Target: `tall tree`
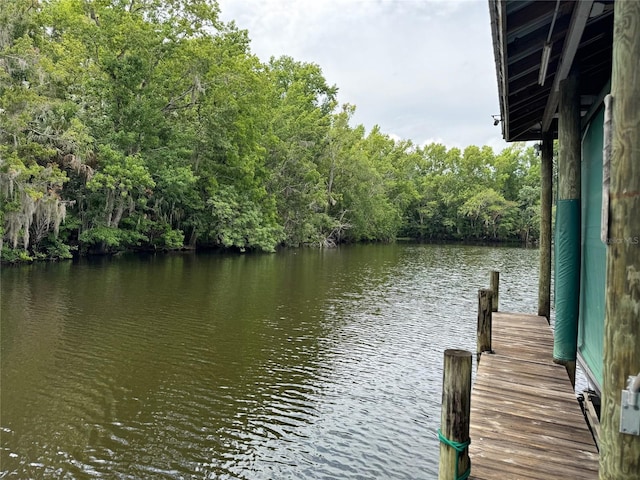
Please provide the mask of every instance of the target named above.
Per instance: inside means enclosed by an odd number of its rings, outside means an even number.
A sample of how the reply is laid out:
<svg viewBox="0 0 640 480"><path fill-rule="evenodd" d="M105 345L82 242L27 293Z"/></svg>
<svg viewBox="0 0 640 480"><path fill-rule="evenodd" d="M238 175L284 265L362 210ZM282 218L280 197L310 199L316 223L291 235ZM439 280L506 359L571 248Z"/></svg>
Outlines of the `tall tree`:
<svg viewBox="0 0 640 480"><path fill-rule="evenodd" d="M272 113L268 140L267 163L270 173L267 183L267 189L276 198L278 213L286 238L286 243L293 245L320 243L321 226L326 223L325 212L327 200L324 194L324 183L319 167L326 145L331 119L330 114L335 106L336 88L328 85L317 65L297 62L288 56L269 61L269 71L272 82Z"/></svg>

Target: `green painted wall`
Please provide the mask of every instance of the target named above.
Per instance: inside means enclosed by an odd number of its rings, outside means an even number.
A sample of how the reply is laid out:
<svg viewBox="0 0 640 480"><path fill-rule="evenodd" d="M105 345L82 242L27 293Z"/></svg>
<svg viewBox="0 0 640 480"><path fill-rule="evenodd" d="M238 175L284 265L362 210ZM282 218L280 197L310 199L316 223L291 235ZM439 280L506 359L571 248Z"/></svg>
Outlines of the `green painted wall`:
<svg viewBox="0 0 640 480"><path fill-rule="evenodd" d="M606 247L600 238L601 222L604 109L601 109L588 126L583 138L582 149L582 231L581 235L582 243L580 302L578 341L578 350L597 385L600 390L602 384L604 317L605 305Z"/></svg>

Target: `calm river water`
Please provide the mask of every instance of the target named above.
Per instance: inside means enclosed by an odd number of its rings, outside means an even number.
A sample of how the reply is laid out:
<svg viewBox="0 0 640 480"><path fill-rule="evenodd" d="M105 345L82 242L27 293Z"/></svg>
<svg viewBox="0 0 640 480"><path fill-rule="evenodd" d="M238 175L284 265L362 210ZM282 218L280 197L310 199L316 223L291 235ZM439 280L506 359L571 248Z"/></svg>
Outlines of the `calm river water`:
<svg viewBox="0 0 640 480"><path fill-rule="evenodd" d="M538 251L508 248L396 244L356 246L324 251L305 249L269 255L224 255L186 254L92 260L1 269L1 412L0 478L372 479L436 479L443 351L448 348L475 349L477 289L488 287L490 268L501 270L501 309L536 313Z"/></svg>

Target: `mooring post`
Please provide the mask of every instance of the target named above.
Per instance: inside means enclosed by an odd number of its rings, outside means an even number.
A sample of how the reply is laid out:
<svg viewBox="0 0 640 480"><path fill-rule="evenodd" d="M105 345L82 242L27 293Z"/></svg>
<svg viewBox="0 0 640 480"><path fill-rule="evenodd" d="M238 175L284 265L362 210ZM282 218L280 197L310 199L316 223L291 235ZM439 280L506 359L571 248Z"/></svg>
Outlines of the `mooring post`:
<svg viewBox="0 0 640 480"><path fill-rule="evenodd" d="M499 286L499 271L493 270L492 269L490 277L490 289L493 291L492 309L493 312L498 312Z"/></svg>
<svg viewBox="0 0 640 480"><path fill-rule="evenodd" d="M439 480L455 480L468 477L470 470L470 460L468 455L470 415L472 353L466 350L448 349L444 353L443 385L442 394L441 427L438 432L440 441L439 468Z"/></svg>
<svg viewBox="0 0 640 480"><path fill-rule="evenodd" d="M637 215L640 204L640 176L638 172L638 153L640 149L640 112L638 108L640 98L640 2L623 1L614 3L613 54L611 93L613 98L612 125L613 130L610 172L609 211L609 221L607 257L604 332L603 345L603 386L601 411L600 480L640 480L640 436L621 432L622 391L628 388L627 379L640 371L640 324L639 320L640 298L640 226Z"/></svg>
<svg viewBox="0 0 640 480"><path fill-rule="evenodd" d="M480 289L478 292L478 310L477 333L477 361L480 361L481 354L486 351L491 352L492 310L492 305L493 291L490 289Z"/></svg>
<svg viewBox="0 0 640 480"><path fill-rule="evenodd" d="M557 165L558 173L558 184L556 208L556 233L554 237L557 253L554 257L556 266L555 285L555 313L553 362L565 366L572 385L575 383L580 297L581 239L581 120L580 83L575 71L559 84L558 125L558 138L559 152Z"/></svg>
<svg viewBox="0 0 640 480"><path fill-rule="evenodd" d="M552 240L552 202L553 180L553 135L550 131L543 135L541 154L541 189L540 212L540 235L539 254L540 258L539 277L538 304L538 315L546 317L548 323L550 323L551 301L551 262Z"/></svg>

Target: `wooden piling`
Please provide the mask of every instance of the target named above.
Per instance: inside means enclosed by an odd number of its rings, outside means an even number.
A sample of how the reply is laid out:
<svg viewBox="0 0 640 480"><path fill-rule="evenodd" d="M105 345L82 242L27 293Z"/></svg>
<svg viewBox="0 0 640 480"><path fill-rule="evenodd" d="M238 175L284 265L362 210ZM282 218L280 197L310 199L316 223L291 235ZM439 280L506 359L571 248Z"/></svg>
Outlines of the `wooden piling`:
<svg viewBox="0 0 640 480"><path fill-rule="evenodd" d="M603 390L602 394L600 480L640 480L640 436L620 433L621 390L626 388L627 377L640 372L640 224L637 213L640 208L640 174L638 156L640 149L640 27L640 3L635 1L616 1L614 7L613 62L611 92L613 99L613 134L611 163L608 246L607 258L604 337L603 344Z"/></svg>
<svg viewBox="0 0 640 480"><path fill-rule="evenodd" d="M540 244L539 248L540 256L540 267L538 301L538 315L546 317L550 323L551 302L550 298L551 280L552 216L552 193L553 181L552 177L553 167L553 136L548 132L543 135L541 154L541 192L540 215Z"/></svg>
<svg viewBox="0 0 640 480"><path fill-rule="evenodd" d="M492 269L490 279L490 287L493 293L492 300L492 312L498 312L499 288L499 271L493 270Z"/></svg>
<svg viewBox="0 0 640 480"><path fill-rule="evenodd" d="M442 394L441 427L439 431L440 443L439 470L439 480L456 480L461 477L470 469L470 461L468 453L468 445L470 441L469 432L471 385L472 353L465 350L449 349L444 352L443 385Z"/></svg>
<svg viewBox="0 0 640 480"><path fill-rule="evenodd" d="M493 291L490 289L480 289L478 292L478 310L477 333L477 359L479 362L482 352L491 351L492 308Z"/></svg>
<svg viewBox="0 0 640 480"><path fill-rule="evenodd" d="M556 208L558 231L556 241L559 246L558 254L555 258L558 275L556 279L556 318L555 329L554 362L565 366L571 382L575 384L579 302L581 245L580 240L581 158L581 127L579 81L576 73L572 72L566 79L560 82L559 93L559 108L558 132L559 144L558 169L558 200Z"/></svg>

